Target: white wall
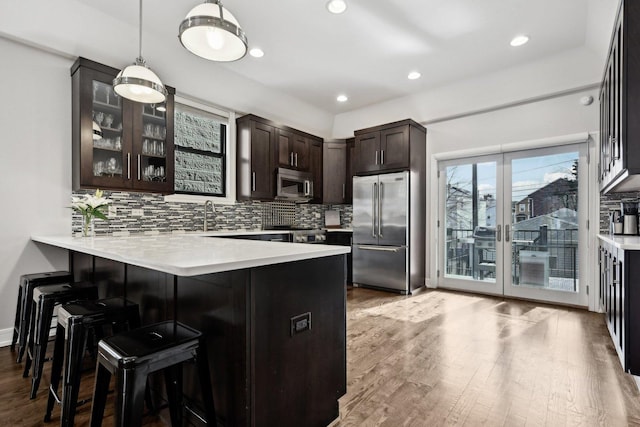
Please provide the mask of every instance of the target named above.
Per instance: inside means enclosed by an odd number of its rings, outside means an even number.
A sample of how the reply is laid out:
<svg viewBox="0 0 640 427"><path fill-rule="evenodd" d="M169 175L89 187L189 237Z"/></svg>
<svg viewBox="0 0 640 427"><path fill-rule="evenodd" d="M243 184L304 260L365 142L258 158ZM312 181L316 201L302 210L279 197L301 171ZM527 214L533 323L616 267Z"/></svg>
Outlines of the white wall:
<svg viewBox="0 0 640 427"><path fill-rule="evenodd" d="M71 217L69 210L71 182L71 80L68 74L71 61L10 42L0 38L0 49L4 61L0 69L0 79L3 83L3 110L0 116L0 126L2 130L0 164L0 199L4 205L0 212L0 233L2 240L0 247L0 346L11 337L6 335L13 324L19 276L26 273L47 271L68 268L68 258L65 251L37 245L30 241L31 233L70 233Z"/></svg>

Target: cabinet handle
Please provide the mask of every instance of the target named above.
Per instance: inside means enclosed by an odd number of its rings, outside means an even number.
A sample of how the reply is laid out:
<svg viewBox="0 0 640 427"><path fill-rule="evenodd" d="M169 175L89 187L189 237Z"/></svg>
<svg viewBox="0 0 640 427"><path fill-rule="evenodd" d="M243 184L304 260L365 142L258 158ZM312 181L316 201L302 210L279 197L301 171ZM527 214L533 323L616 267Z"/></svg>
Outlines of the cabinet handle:
<svg viewBox="0 0 640 427"><path fill-rule="evenodd" d="M255 172L252 172L252 191L255 192L256 190L256 176Z"/></svg>
<svg viewBox="0 0 640 427"><path fill-rule="evenodd" d="M294 166L294 153L292 152L290 152L290 166Z"/></svg>
<svg viewBox="0 0 640 427"><path fill-rule="evenodd" d="M381 165L384 165L384 150L381 150Z"/></svg>
<svg viewBox="0 0 640 427"><path fill-rule="evenodd" d="M141 156L139 153L137 156L137 178L139 182L141 179Z"/></svg>
<svg viewBox="0 0 640 427"><path fill-rule="evenodd" d="M295 165L295 167L298 167L298 154L296 153L294 153Z"/></svg>
<svg viewBox="0 0 640 427"><path fill-rule="evenodd" d="M344 184L342 185L343 189L342 196L343 202L346 198L346 184Z"/></svg>
<svg viewBox="0 0 640 427"><path fill-rule="evenodd" d="M509 225L505 225L505 242L509 242L510 237L509 235L510 231L509 230L510 226Z"/></svg>
<svg viewBox="0 0 640 427"><path fill-rule="evenodd" d="M129 180L131 179L131 175L130 171L131 167L131 153L127 153L127 179Z"/></svg>
<svg viewBox="0 0 640 427"><path fill-rule="evenodd" d="M499 243L501 240L501 234L502 232L501 225L497 225L497 228L496 239Z"/></svg>
<svg viewBox="0 0 640 427"><path fill-rule="evenodd" d="M378 165L378 152L376 149L375 154L375 165Z"/></svg>

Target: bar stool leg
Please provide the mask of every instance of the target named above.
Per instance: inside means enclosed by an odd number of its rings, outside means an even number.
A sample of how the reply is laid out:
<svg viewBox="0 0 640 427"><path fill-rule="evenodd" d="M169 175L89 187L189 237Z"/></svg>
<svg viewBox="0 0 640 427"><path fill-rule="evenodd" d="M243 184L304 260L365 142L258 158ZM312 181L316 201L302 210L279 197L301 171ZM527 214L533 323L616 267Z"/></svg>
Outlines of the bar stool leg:
<svg viewBox="0 0 640 427"><path fill-rule="evenodd" d="M74 422L81 378L82 364L87 341L87 329L81 324L68 324L69 334L66 347L66 355L65 372L63 382L63 393L61 415L61 427L67 426L72 427Z"/></svg>
<svg viewBox="0 0 640 427"><path fill-rule="evenodd" d="M34 336L34 332L36 317L36 311L34 308L35 302L31 302L31 307L29 325L28 341L26 346L20 348L17 361L19 364L26 350L27 357L25 363L23 374L23 378L27 378L32 364L32 356L31 352L33 351L35 339Z"/></svg>
<svg viewBox="0 0 640 427"><path fill-rule="evenodd" d="M210 371L209 368L209 361L208 361L206 344L205 340L201 338L199 344L197 351L196 349L195 357L198 368L198 375L200 383L204 407L208 425L217 426L216 413L213 396Z"/></svg>
<svg viewBox="0 0 640 427"><path fill-rule="evenodd" d="M142 424L142 420L144 409L144 404L147 374L146 370L138 370L118 369L116 375L116 390L118 390L116 400L115 425L121 427L138 427Z"/></svg>
<svg viewBox="0 0 640 427"><path fill-rule="evenodd" d="M170 416L172 426L182 426L182 387L183 383L182 378L183 378L182 363L178 364L164 369L164 373L167 395L169 404Z"/></svg>
<svg viewBox="0 0 640 427"><path fill-rule="evenodd" d="M51 421L51 414L56 401L54 393L58 393L59 383L61 375L64 356L64 350L65 332L63 327L58 323L56 330L56 336L54 344L54 355L51 369L50 388L48 393L48 397L46 413L44 419L45 423Z"/></svg>
<svg viewBox="0 0 640 427"><path fill-rule="evenodd" d="M46 300L38 304L39 308L36 318L35 344L34 346L32 383L30 399L35 399L36 395L42 376L44 364L46 356L46 350L50 327L50 322L53 316L54 307L55 305L53 301L47 301Z"/></svg>
<svg viewBox="0 0 640 427"><path fill-rule="evenodd" d="M21 317L23 305L23 290L21 285L18 289L19 290L14 323L14 328L13 335L10 347L11 352L15 351L15 346L18 341L18 331L22 329L21 327Z"/></svg>
<svg viewBox="0 0 640 427"><path fill-rule="evenodd" d="M106 402L111 376L110 371L105 367L97 362L92 403L90 422L90 427L100 427L102 424Z"/></svg>

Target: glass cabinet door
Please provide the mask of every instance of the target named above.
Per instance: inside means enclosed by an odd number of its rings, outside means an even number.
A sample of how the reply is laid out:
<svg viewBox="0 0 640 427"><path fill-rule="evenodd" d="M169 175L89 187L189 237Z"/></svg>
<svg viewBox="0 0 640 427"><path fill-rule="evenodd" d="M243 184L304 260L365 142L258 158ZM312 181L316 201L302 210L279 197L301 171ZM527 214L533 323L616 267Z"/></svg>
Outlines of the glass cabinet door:
<svg viewBox="0 0 640 427"><path fill-rule="evenodd" d="M92 172L94 178L98 181L102 178L120 181L127 175L128 169L123 153L123 120L122 101L120 97L116 95L111 84L96 80L92 80L92 127L93 131Z"/></svg>
<svg viewBox="0 0 640 427"><path fill-rule="evenodd" d="M173 161L173 143L172 126L167 121L167 117L173 110L171 101L165 104L139 104L135 107L140 114L140 120L135 120L134 131L134 147L136 163L136 175L134 183L134 187L139 189L159 191L173 191Z"/></svg>

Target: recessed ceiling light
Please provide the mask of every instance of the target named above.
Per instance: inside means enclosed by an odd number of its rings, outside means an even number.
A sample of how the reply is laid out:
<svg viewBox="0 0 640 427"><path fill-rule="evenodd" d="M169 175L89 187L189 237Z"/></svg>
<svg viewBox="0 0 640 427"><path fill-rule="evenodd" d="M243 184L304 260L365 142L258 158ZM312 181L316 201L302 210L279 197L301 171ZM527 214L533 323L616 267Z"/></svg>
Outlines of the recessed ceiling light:
<svg viewBox="0 0 640 427"><path fill-rule="evenodd" d="M347 5L345 1L343 0L329 0L326 5L328 11L334 14L339 14L343 13L347 9Z"/></svg>
<svg viewBox="0 0 640 427"><path fill-rule="evenodd" d="M264 52L259 48L252 48L249 52L250 55L256 58L260 58L264 56Z"/></svg>
<svg viewBox="0 0 640 427"><path fill-rule="evenodd" d="M409 78L407 79L413 80L417 79L421 77L421 73L416 71L413 71L409 73L407 77Z"/></svg>
<svg viewBox="0 0 640 427"><path fill-rule="evenodd" d="M336 99L339 102L345 102L349 99L348 98L346 95L342 94L340 95L338 95Z"/></svg>
<svg viewBox="0 0 640 427"><path fill-rule="evenodd" d="M525 44L529 41L529 37L525 35L520 35L515 37L511 40L510 45L514 47L521 46Z"/></svg>

